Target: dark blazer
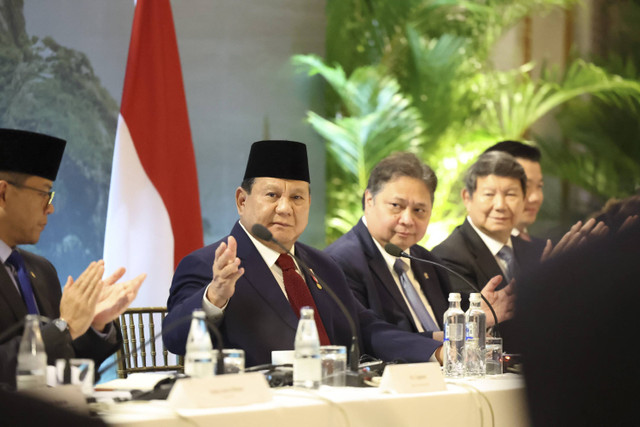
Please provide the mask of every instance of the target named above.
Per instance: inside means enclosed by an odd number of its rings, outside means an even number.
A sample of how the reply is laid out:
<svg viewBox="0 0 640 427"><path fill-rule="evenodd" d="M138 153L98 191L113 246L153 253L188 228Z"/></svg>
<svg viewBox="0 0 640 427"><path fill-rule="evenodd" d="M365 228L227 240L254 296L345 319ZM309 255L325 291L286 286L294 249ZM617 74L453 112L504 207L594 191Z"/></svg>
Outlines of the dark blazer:
<svg viewBox="0 0 640 427"><path fill-rule="evenodd" d="M103 360L116 351L121 342L120 332L116 328L116 339L111 341L104 340L90 329L83 335L73 341L68 331L62 332L53 324L41 325L41 331L48 358L48 364L55 364L55 359L77 357L90 358L95 361L96 372ZM43 257L20 249L20 253L24 259L26 268L30 275L35 298L41 315L48 317L52 319L59 317L59 306L62 292L56 271L52 264ZM19 292L4 267L0 265L0 329L3 333L23 320L28 312ZM18 349L22 333L22 327L0 340L0 381L14 385Z"/></svg>
<svg viewBox="0 0 640 427"><path fill-rule="evenodd" d="M271 363L271 351L293 349L298 319L274 277L247 234L237 222L230 233L238 242L237 254L246 273L236 282L235 291L228 303L219 326L225 347L240 348L245 351L246 366ZM362 351L384 360L400 360L408 362L426 361L440 344L436 341L400 330L396 327L380 320L373 312L364 308L351 294L344 275L338 266L329 256L304 244L295 243L295 254L313 270L314 274L329 286L343 303L355 321ZM177 354L184 354L189 327L189 319L193 310L202 307L202 300L206 287L212 279L212 267L216 249L225 239L200 249L185 257L178 266L174 275L167 305L169 311L163 326L163 339L169 350ZM332 344L349 346L352 335L345 317L329 294L310 277L305 278L315 302L329 338Z"/></svg>
<svg viewBox="0 0 640 427"><path fill-rule="evenodd" d="M503 277L503 282L499 285L498 290L507 285L506 280L497 262L481 238L466 218L464 223L456 228L445 240L432 249L432 253L442 259L446 265L463 276L481 290L492 277L499 275ZM515 276L518 276L522 268L539 262L538 250L535 245L520 238L511 236L516 264ZM451 286L451 292L459 292L465 294L472 292L467 284L455 275L449 274Z"/></svg>
<svg viewBox="0 0 640 427"><path fill-rule="evenodd" d="M417 332L413 318L393 276L365 224L360 220L352 229L329 246L325 250L340 266L347 277L347 281L355 297L366 307L372 310L387 322L394 324L406 331ZM448 307L446 296L450 285L446 272L430 264L422 263L412 260L410 264L415 277L433 310L438 325L443 328L443 316ZM441 262L424 248L418 245L414 245L409 250L410 254L416 257L436 262Z"/></svg>
<svg viewBox="0 0 640 427"><path fill-rule="evenodd" d="M466 218L464 223L456 228L447 239L432 249L433 253L442 259L446 265L464 277L481 290L492 277L499 275L503 277L503 281L496 289L500 289L507 285L506 279L496 260L481 238ZM511 236L516 263L515 270L515 278L519 276L523 268L531 268L539 263L539 253L535 245L520 238ZM512 321L506 321L499 324L500 332L503 338L505 351L515 353L519 351ZM450 273L451 292L458 292L464 295L462 307L465 311L468 306L468 294L473 292L465 282L455 275Z"/></svg>

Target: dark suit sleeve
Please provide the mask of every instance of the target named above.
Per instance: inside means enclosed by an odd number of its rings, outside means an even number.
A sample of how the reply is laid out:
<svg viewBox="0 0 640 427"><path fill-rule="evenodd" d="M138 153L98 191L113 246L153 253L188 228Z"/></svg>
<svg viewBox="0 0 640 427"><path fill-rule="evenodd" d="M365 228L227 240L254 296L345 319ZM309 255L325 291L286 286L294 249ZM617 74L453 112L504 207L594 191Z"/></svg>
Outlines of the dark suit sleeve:
<svg viewBox="0 0 640 427"><path fill-rule="evenodd" d="M409 363L427 362L437 348L443 344L439 341L435 340L423 334L419 334L402 330L396 326L382 320L370 310L363 307L359 302L354 300L358 315L358 319L362 332L364 352L386 361L395 361Z"/></svg>
<svg viewBox="0 0 640 427"><path fill-rule="evenodd" d="M89 358L94 360L96 370L105 359L116 351L122 340L119 330L111 340L106 340L94 333L91 329L77 340L72 340L68 331L61 331L53 324L41 325L41 333L47 356L47 365L55 365L57 359L82 358ZM0 382L6 383L15 386L16 367L22 328L18 334L0 346Z"/></svg>
<svg viewBox="0 0 640 427"><path fill-rule="evenodd" d="M183 355L186 351L186 342L189 330L192 312L196 309L201 309L204 293L208 284L212 279L212 270L213 256L209 257L215 253L215 248L206 247L185 257L179 264L174 275L167 304L168 313L163 323L163 339L168 350L175 354Z"/></svg>
<svg viewBox="0 0 640 427"><path fill-rule="evenodd" d="M441 260L444 265L459 274L472 284L478 286L477 279L478 281L476 270L471 266L475 265L466 252L462 253L453 247L441 244L433 248L431 252ZM455 274L447 271L449 291L449 293L454 292L460 293L464 295L474 292L465 281ZM480 289L484 286L479 286L478 289Z"/></svg>
<svg viewBox="0 0 640 427"><path fill-rule="evenodd" d="M18 349L20 341L20 337L18 336L0 345L0 383L10 384L11 386L15 386L17 357Z"/></svg>
<svg viewBox="0 0 640 427"><path fill-rule="evenodd" d="M345 305L351 308L351 312L356 314L361 335L362 345L364 352L386 361L397 361L410 363L428 361L435 350L443 344L423 334L418 334L402 330L398 327L383 320L371 310L366 308L356 298L352 292L339 292L345 286L341 284L346 282L345 276L341 269L335 268L341 278L332 283L335 290L344 301Z"/></svg>
<svg viewBox="0 0 640 427"><path fill-rule="evenodd" d="M372 284L373 280L368 269L363 267L367 265L367 261L365 260L359 247L352 245L345 245L333 244L324 250L338 265L345 275L347 283L355 298L364 306L372 309L377 312L382 309L379 297L377 292L372 292L369 288Z"/></svg>

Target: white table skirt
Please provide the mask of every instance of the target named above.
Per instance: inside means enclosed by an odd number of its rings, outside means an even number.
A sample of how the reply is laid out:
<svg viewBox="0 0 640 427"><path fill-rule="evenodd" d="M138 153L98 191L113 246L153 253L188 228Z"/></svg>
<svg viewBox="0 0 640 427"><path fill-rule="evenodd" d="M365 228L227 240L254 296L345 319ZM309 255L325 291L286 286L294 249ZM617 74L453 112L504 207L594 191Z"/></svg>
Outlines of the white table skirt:
<svg viewBox="0 0 640 427"><path fill-rule="evenodd" d="M169 407L166 401L128 402L110 405L102 418L112 426L152 427L179 426L209 426L218 425L241 426L314 427L435 426L496 426L513 427L529 425L522 378L513 374L505 374L497 377L489 377L481 380L448 382L447 391L441 392L414 394L394 394L384 393L375 388L340 388L324 387L319 390L311 391L290 388L272 389L274 399L267 403L211 409L184 410L176 411Z"/></svg>

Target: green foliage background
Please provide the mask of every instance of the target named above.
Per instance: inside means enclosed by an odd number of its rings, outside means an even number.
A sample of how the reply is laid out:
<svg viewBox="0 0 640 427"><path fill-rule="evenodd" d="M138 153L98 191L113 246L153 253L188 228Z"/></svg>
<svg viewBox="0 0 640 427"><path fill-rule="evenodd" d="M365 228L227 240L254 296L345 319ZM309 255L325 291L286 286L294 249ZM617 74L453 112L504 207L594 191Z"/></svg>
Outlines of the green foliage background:
<svg viewBox="0 0 640 427"><path fill-rule="evenodd" d="M370 170L378 161L393 151L406 150L415 152L437 172L439 182L429 234L434 244L444 238L466 215L460 201L461 175L480 152L493 143L505 139L534 140L543 150L543 166L546 176L554 176L585 190L600 203L612 196L625 197L640 188L640 143L639 122L640 83L634 64L628 59L618 59L618 66L603 67L612 59L597 64L576 56L564 70L555 65L542 67L539 78L532 77L534 64L524 64L516 69L500 71L495 68L490 57L497 39L525 17L576 6L579 0L495 0L473 1L447 0L328 0L326 59L305 55L296 56L293 61L311 75L319 74L328 82L327 111L308 113L308 121L327 142L327 244L351 229L361 214L361 198ZM560 136L534 135L530 127L546 115L555 117L560 126ZM571 221L582 213L570 212L566 193L564 207L556 211L557 221Z"/></svg>

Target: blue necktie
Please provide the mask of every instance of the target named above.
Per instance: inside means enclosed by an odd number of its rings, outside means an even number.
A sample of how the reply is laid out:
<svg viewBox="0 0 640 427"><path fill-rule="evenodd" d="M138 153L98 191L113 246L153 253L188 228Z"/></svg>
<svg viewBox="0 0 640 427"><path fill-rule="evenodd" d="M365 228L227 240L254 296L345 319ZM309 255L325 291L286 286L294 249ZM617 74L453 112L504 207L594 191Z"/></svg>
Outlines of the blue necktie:
<svg viewBox="0 0 640 427"><path fill-rule="evenodd" d="M406 272L408 267L399 257L394 264L394 268L400 279L401 286L408 301L411 307L421 323L424 330L427 331L439 331L440 329L431 316L419 296L417 291L411 282Z"/></svg>
<svg viewBox="0 0 640 427"><path fill-rule="evenodd" d="M507 267L505 272L505 276L507 283L513 278L514 268L514 258L513 249L506 245L505 245L498 251L497 255L506 263Z"/></svg>
<svg viewBox="0 0 640 427"><path fill-rule="evenodd" d="M20 287L23 299L24 300L29 314L39 314L31 283L22 257L17 250L13 250L11 254L5 263L13 267L17 274L17 280Z"/></svg>

